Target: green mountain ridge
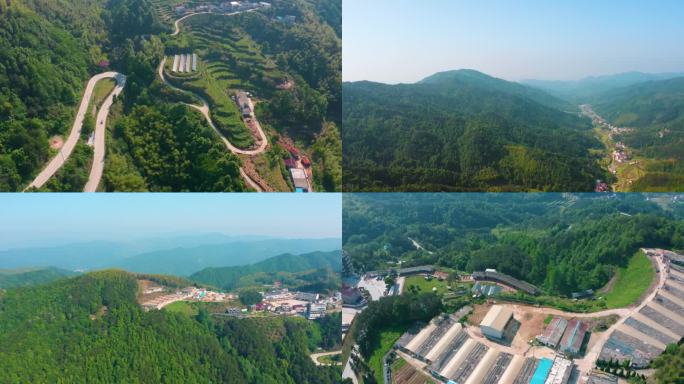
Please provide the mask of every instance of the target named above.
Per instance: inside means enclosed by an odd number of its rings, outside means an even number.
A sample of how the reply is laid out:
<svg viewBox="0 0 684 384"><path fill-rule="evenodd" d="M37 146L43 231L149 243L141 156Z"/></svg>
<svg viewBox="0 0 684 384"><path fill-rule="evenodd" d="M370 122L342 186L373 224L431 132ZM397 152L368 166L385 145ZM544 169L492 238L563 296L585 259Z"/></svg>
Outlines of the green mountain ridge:
<svg viewBox="0 0 684 384"><path fill-rule="evenodd" d="M191 275L190 279L199 283L208 284L230 290L259 281L259 277L263 276L267 280L273 280L281 278L286 279L292 276L283 273L295 273L294 278L311 278L311 284L319 283L325 285L331 274L320 270L328 270L339 273L342 269L341 254L340 250L328 252L315 252L297 255L289 254L282 254L253 264L240 266L216 268L206 268ZM296 273L301 273L298 277Z"/></svg>
<svg viewBox="0 0 684 384"><path fill-rule="evenodd" d="M389 85L369 82L343 83L344 108L343 153L345 184L350 191L394 190L421 191L543 190L584 191L592 190L595 180L606 176L588 150L601 148L601 143L592 135L590 122L574 114L535 101L545 97L547 104L566 104L537 90L468 70L441 73L427 78L420 83Z"/></svg>
<svg viewBox="0 0 684 384"><path fill-rule="evenodd" d="M551 95L545 91L523 85L519 83L507 81L502 79L493 77L472 69L462 69L458 70L439 72L429 76L416 83L419 84L430 84L454 87L461 86L471 86L480 87L485 86L491 89L510 94L510 95L523 97L534 101L540 104L558 109L576 110L576 106Z"/></svg>
<svg viewBox="0 0 684 384"><path fill-rule="evenodd" d="M70 271L52 267L46 268L32 268L13 270L0 270L0 288L8 288L24 286L28 286L47 283L60 279L77 275L77 273Z"/></svg>
<svg viewBox="0 0 684 384"><path fill-rule="evenodd" d="M122 271L101 271L51 283L47 285L18 289L10 289L0 294L0 382L31 382L108 383L113 382L146 383L322 383L335 383L341 372L336 368L315 366L309 355L320 341L320 324L299 318L239 319L212 317L202 311L195 317L164 311L143 311L136 301L138 286L136 276Z"/></svg>

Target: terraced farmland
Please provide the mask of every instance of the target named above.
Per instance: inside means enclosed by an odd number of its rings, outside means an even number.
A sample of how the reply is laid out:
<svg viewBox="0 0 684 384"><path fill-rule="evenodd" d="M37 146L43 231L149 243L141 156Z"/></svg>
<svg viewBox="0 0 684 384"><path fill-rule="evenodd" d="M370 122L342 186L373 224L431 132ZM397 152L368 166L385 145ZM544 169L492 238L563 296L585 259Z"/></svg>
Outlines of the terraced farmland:
<svg viewBox="0 0 684 384"><path fill-rule="evenodd" d="M184 32L180 38L168 44L168 53L185 52L194 52L199 55L198 72L187 74L170 74L171 62L167 63L167 72L169 80L183 89L191 90L206 99L211 109L212 118L224 135L236 145L242 148L250 148L254 143L254 138L241 119L238 109L230 96L239 88L253 93L256 99L267 97L273 92L278 81L287 76L277 69L275 63L260 52L259 48L248 36L238 29L233 27L230 18L218 15L198 15L186 21Z"/></svg>

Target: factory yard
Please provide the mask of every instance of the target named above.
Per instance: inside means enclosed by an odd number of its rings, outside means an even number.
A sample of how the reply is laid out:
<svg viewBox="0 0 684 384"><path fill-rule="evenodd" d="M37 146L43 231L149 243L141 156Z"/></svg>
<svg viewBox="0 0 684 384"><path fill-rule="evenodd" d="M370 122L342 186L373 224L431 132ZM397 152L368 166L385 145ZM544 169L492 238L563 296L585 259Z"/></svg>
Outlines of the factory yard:
<svg viewBox="0 0 684 384"><path fill-rule="evenodd" d="M236 298L235 295L216 292L204 289L192 287L185 288L169 293L164 290L160 290L156 287L152 287L145 291L140 299L140 303L143 308L147 310L154 309L161 309L175 302L180 301L215 302L225 302Z"/></svg>
<svg viewBox="0 0 684 384"><path fill-rule="evenodd" d="M442 315L433 319L429 324L413 328L402 335L394 345L397 355L411 367L397 370L391 381L397 383L410 383L421 380L416 371L445 383L532 383L563 384L572 380L581 383L618 381L597 371L596 367L601 360L629 361L631 371L647 367L648 363L663 352L668 344L678 342L684 335L684 257L668 251L644 248L643 252L657 264L658 279L641 301L631 307L610 309L593 313L573 313L535 306L503 303L476 305L465 323L460 323L456 315Z"/></svg>

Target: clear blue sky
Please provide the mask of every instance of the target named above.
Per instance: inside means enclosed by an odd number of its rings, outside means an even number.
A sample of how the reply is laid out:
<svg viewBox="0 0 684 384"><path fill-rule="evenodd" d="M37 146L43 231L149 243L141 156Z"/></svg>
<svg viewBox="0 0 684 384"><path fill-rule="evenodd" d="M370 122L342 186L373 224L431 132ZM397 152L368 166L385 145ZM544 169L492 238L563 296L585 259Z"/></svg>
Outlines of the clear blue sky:
<svg viewBox="0 0 684 384"><path fill-rule="evenodd" d="M453 69L470 68L513 81L530 78L568 80L589 76L631 71L656 72L684 72L684 0L477 0L343 0L343 81L371 80L389 83L414 82L436 72Z"/></svg>
<svg viewBox="0 0 684 384"><path fill-rule="evenodd" d="M214 232L236 235L259 235L302 238L341 237L341 195L334 193L313 193L309 194L277 193L256 194L242 193L225 193L219 194L185 193L89 194L30 193L26 194L0 194L0 248L19 246L69 243L74 241L111 240L169 233L184 233L188 234Z"/></svg>

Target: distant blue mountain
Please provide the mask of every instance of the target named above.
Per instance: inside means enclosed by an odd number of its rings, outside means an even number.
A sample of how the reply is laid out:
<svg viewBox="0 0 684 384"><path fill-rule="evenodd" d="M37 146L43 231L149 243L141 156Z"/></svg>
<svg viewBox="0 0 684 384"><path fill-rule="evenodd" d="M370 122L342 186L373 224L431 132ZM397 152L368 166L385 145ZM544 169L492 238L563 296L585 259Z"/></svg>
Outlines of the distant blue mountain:
<svg viewBox="0 0 684 384"><path fill-rule="evenodd" d="M577 103L588 103L595 102L601 95L605 95L609 91L619 88L649 81L664 80L679 77L684 77L684 72L670 73L644 73L635 71L611 75L587 77L579 80L569 81L527 80L520 81L522 84L540 89L558 97Z"/></svg>
<svg viewBox="0 0 684 384"><path fill-rule="evenodd" d="M340 248L341 240L337 238L311 239L295 239L273 238L262 239L251 237L225 237L225 235L210 235L203 238L194 236L171 238L160 238L133 240L126 242L98 241L80 243L51 247L42 247L15 249L0 251L0 269L34 268L51 266L72 271L86 271L107 268L121 268L134 272L182 275L189 275L206 267L219 267L251 264L279 254L288 253L298 254L317 251L332 251Z"/></svg>

